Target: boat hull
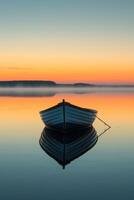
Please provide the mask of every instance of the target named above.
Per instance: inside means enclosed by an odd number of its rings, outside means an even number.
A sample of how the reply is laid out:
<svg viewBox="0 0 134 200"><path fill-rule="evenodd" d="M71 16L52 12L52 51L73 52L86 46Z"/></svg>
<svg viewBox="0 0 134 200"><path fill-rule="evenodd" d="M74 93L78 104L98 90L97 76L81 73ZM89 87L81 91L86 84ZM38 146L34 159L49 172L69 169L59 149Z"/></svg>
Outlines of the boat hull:
<svg viewBox="0 0 134 200"><path fill-rule="evenodd" d="M92 125L96 117L96 115L97 111L90 109L86 109L78 107L66 102L67 103L61 103L56 106L40 112L40 117L41 115L42 120L47 127L51 127L53 129L58 129L56 128L63 129L68 129L88 127Z"/></svg>

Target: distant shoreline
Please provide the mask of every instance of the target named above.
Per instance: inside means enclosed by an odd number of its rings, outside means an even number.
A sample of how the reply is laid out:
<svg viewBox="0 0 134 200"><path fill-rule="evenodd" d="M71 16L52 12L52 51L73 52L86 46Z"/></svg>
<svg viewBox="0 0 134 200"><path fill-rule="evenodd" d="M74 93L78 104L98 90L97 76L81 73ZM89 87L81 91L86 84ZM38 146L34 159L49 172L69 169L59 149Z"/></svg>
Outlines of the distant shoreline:
<svg viewBox="0 0 134 200"><path fill-rule="evenodd" d="M71 88L73 87L78 88L97 87L109 87L116 88L123 87L127 88L134 87L134 84L97 84L83 83L85 82L81 83L65 84L60 84L53 81L47 81L37 80L39 81L33 80L32 81L30 80L19 81L19 80L17 81L0 81L0 87L8 88L21 87L34 87L32 88L37 87L59 87L57 88L67 87Z"/></svg>

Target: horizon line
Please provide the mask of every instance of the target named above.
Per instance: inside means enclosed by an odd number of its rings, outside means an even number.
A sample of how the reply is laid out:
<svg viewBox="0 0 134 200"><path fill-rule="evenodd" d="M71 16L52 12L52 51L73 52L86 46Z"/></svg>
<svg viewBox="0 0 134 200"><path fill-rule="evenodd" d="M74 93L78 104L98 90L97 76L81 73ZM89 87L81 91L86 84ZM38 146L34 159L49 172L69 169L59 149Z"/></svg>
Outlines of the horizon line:
<svg viewBox="0 0 134 200"><path fill-rule="evenodd" d="M40 81L44 82L42 81L47 82L55 82L57 84L73 84L80 83L84 84L82 83L87 84L98 84L96 85L100 84L109 85L107 84L116 85L125 85L123 84L130 85L134 85L134 82L97 82L83 81L77 81L71 82L73 81L69 82L70 81L66 82L60 82L52 80L37 79L16 79L18 80L14 79L10 79L12 80L0 80L0 82L10 82L19 81L17 82L21 81L19 82L24 81L32 81L36 82Z"/></svg>

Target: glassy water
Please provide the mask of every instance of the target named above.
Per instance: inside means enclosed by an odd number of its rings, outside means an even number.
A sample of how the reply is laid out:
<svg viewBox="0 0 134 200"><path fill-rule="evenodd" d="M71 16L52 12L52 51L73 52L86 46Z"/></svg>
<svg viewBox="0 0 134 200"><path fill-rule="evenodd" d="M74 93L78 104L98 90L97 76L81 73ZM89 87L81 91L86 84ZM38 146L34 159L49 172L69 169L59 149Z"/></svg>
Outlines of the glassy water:
<svg viewBox="0 0 134 200"><path fill-rule="evenodd" d="M114 200L126 200L134 198L133 186L134 184L134 90L126 90L117 91L105 89L100 92L96 91L87 92L83 91L61 91L53 93L52 92L46 94L42 93L33 91L29 94L30 91L22 91L22 89L13 92L13 91L2 89L4 90L0 90L0 199L5 200L11 199L24 200L44 199L49 200L75 200L103 199ZM62 167L55 160L45 153L39 144L39 140L44 127L44 125L39 116L39 111L54 105L61 101L63 98L72 103L84 107L98 109L98 116L108 123L112 127L99 137L95 146L87 152L67 165L63 171ZM97 118L94 124L94 126L99 136L106 128Z"/></svg>

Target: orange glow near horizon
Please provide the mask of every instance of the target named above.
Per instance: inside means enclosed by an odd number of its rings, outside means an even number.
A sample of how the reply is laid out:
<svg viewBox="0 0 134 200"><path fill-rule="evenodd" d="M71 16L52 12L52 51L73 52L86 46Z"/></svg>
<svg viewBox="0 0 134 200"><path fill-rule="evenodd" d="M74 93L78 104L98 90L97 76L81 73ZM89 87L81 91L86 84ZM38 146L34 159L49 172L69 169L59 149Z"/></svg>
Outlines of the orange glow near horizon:
<svg viewBox="0 0 134 200"><path fill-rule="evenodd" d="M18 70L14 69L10 70L1 70L0 76L0 80L50 80L58 82L102 82L104 83L109 82L113 83L111 82L122 83L120 82L134 83L134 69L128 70L127 71L127 67L123 70L118 69L118 68L115 70L111 68L108 69L102 68L89 67L89 68L82 70L82 67L76 68L78 67L75 67L70 70L66 67L50 67L49 69L45 69L45 66L44 68L37 70L30 68L26 70L21 70L23 69Z"/></svg>
<svg viewBox="0 0 134 200"><path fill-rule="evenodd" d="M51 44L47 44L46 48L42 49L41 46L37 46L35 51L35 47L27 49L27 52L24 52L24 49L14 49L9 51L1 52L0 67L0 80L52 80L58 82L111 82L122 83L120 82L134 83L134 61L131 47L126 48L122 48L118 46L115 47L116 51L114 51L114 45L109 47L109 44L98 44L100 45L89 43L88 45L84 43L85 44L74 44L75 47L65 44L65 46L60 44L55 47ZM90 44L90 47L87 46ZM93 46L96 45L96 48Z"/></svg>

